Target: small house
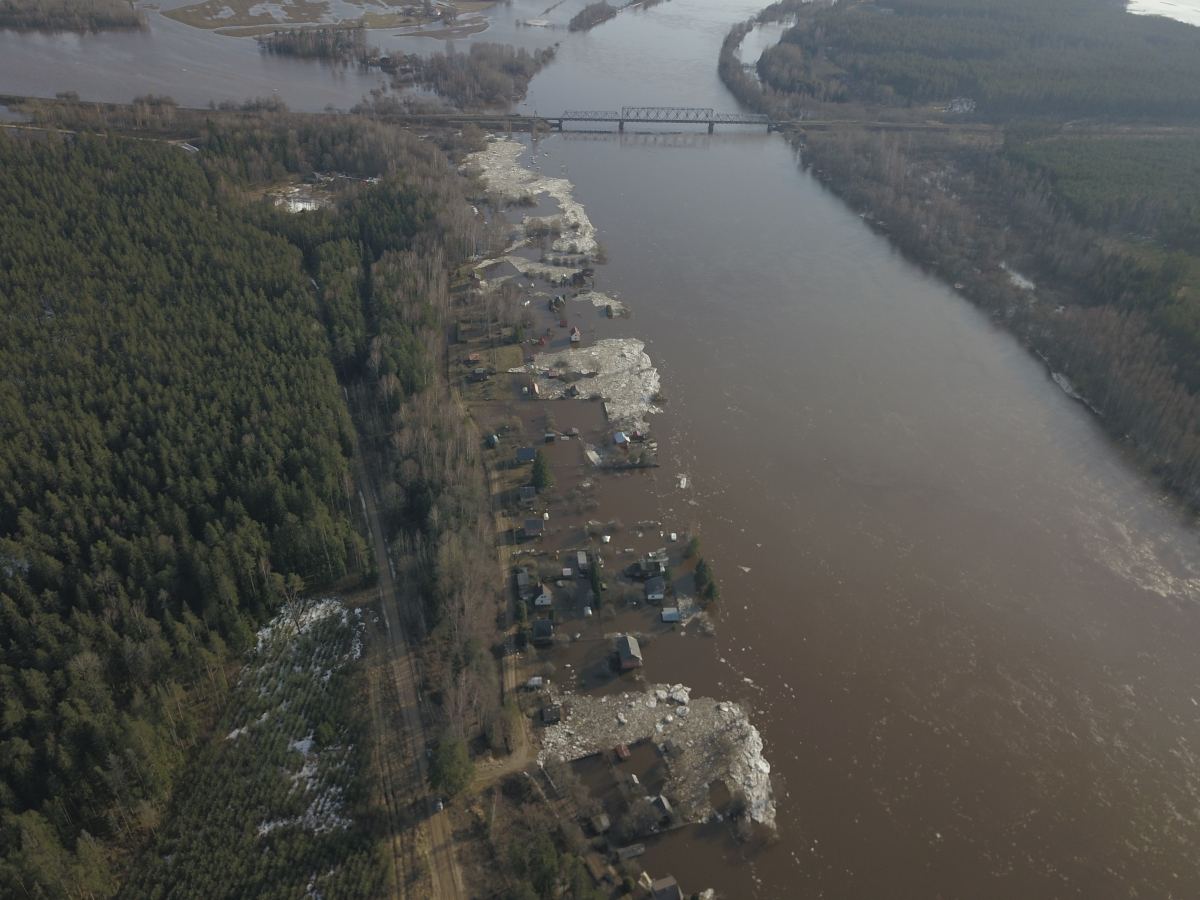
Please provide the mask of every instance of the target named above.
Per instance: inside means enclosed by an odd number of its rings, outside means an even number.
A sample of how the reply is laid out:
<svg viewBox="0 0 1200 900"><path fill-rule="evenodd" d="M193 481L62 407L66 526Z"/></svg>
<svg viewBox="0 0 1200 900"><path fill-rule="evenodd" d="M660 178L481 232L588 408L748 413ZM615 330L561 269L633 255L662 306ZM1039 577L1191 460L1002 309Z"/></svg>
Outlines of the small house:
<svg viewBox="0 0 1200 900"><path fill-rule="evenodd" d="M487 439L487 443L490 449L495 449L499 447L500 441L498 435L492 433Z"/></svg>
<svg viewBox="0 0 1200 900"><path fill-rule="evenodd" d="M661 576L656 576L648 580L645 585L645 593L647 601L660 600L664 599L666 586L665 579Z"/></svg>
<svg viewBox="0 0 1200 900"><path fill-rule="evenodd" d="M585 284L585 275L581 272L577 272L572 275L571 282L573 286L581 286Z"/></svg>
<svg viewBox="0 0 1200 900"><path fill-rule="evenodd" d="M650 889L651 900L683 900L683 895L676 879L670 875L652 882Z"/></svg>
<svg viewBox="0 0 1200 900"><path fill-rule="evenodd" d="M625 432L616 432L614 435L614 444L619 447L628 447L629 443L629 439Z"/></svg>
<svg viewBox="0 0 1200 900"><path fill-rule="evenodd" d="M519 487L519 499L522 504L532 504L536 498L537 494L536 488L531 485L528 485Z"/></svg>
<svg viewBox="0 0 1200 900"><path fill-rule="evenodd" d="M516 577L516 581L518 596L523 600L527 600L533 595L534 585L530 575L524 571L520 571Z"/></svg>
<svg viewBox="0 0 1200 900"><path fill-rule="evenodd" d="M544 443L554 443L557 438L557 434L554 432L546 432L544 435Z"/></svg>
<svg viewBox="0 0 1200 900"><path fill-rule="evenodd" d="M618 761L626 761L630 759L631 753L627 745L623 744L618 744L614 751Z"/></svg>
<svg viewBox="0 0 1200 900"><path fill-rule="evenodd" d="M610 829L611 825L609 818L606 814L602 813L591 818L590 823L592 828L597 835L602 834L606 832Z"/></svg>
<svg viewBox="0 0 1200 900"><path fill-rule="evenodd" d="M562 720L561 707L556 706L548 706L543 708L541 714L542 720L544 725L549 725L558 724Z"/></svg>
<svg viewBox="0 0 1200 900"><path fill-rule="evenodd" d="M535 645L544 645L552 642L553 638L553 622L548 619L537 619L532 624L532 640Z"/></svg>
<svg viewBox="0 0 1200 900"><path fill-rule="evenodd" d="M643 662L642 652L638 641L630 635L622 635L617 642L617 647L620 664L620 669L625 670L640 667Z"/></svg>
<svg viewBox="0 0 1200 900"><path fill-rule="evenodd" d="M569 334L571 343L579 343L581 340L581 333L578 327L573 326L570 330Z"/></svg>
<svg viewBox="0 0 1200 900"><path fill-rule="evenodd" d="M541 689L544 684L544 680L542 676L534 676L526 681L525 686L527 689L534 690Z"/></svg>
<svg viewBox="0 0 1200 900"><path fill-rule="evenodd" d="M539 593L534 600L534 606L540 608L548 608L553 606L553 599L550 590L547 586L542 585Z"/></svg>
<svg viewBox="0 0 1200 900"><path fill-rule="evenodd" d="M533 462L536 458L536 449L532 447L523 447L517 449L517 462L522 463Z"/></svg>
<svg viewBox="0 0 1200 900"><path fill-rule="evenodd" d="M680 614L678 608L669 608L663 607L661 616L663 623L676 623L681 621Z"/></svg>
<svg viewBox="0 0 1200 900"><path fill-rule="evenodd" d="M524 537L531 538L541 537L544 533L545 527L545 520L539 517L526 519L524 523Z"/></svg>
<svg viewBox="0 0 1200 900"><path fill-rule="evenodd" d="M473 368L471 375L472 381L479 382L486 381L490 375L490 370L481 367L479 368Z"/></svg>
<svg viewBox="0 0 1200 900"><path fill-rule="evenodd" d="M651 802L653 806L657 809L662 817L667 817L671 815L673 810L671 805L665 796L660 795L653 798Z"/></svg>

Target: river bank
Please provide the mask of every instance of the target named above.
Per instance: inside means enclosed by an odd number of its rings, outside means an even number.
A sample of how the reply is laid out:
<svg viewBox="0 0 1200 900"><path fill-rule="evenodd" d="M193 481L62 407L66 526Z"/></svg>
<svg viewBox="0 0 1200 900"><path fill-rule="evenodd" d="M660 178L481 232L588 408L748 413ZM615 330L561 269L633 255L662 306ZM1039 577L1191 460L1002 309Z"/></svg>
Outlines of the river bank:
<svg viewBox="0 0 1200 900"><path fill-rule="evenodd" d="M554 157L548 147L495 138L486 149L467 158L466 171L484 184L493 228L506 211L517 219L513 242L491 259L474 262L477 276L466 296L449 368L478 424L493 444L493 497L504 516L499 530L508 536L501 552L513 591L518 654L510 659L516 683L528 687L515 695L543 764L568 764L574 775L558 771L546 781L550 792L561 794L563 778L589 781L576 811L558 810L564 830L589 825L601 809L613 824L612 836L601 831L589 845L624 877L639 880L651 865L625 853L634 841L653 846L669 831L721 824L745 841L774 831L776 802L762 736L746 703L695 696L686 688L649 684L642 665L671 645L711 641L716 608L711 566L699 554L690 506L666 505L655 468L666 451L650 422L661 412L659 374L642 341L628 334L637 323L607 310L612 306L629 315L622 301L586 287L556 294L564 280L594 284L598 248L597 233L568 179L538 173ZM539 487L527 464L535 447L553 483ZM535 263L530 257L564 251L579 268ZM684 474L669 478L669 493L692 494ZM618 656L620 641L632 640L634 663ZM524 334L524 347L492 337L514 332ZM689 893L702 886L673 868ZM540 236L525 237L533 220ZM519 352L523 365L507 364Z"/></svg>
<svg viewBox="0 0 1200 900"><path fill-rule="evenodd" d="M1200 423L1200 401L1183 386L1170 348L1149 317L1134 304L1110 302L1123 291L1145 291L1157 274L1155 265L1141 263L1126 248L1074 223L1050 198L1044 183L994 150L1002 134L883 130L849 124L826 130L802 129L791 138L803 165L915 261L928 268L1017 337L1059 377L1069 379L1072 392L1097 414L1114 441L1129 443L1142 463L1192 506L1200 502L1200 450L1190 437Z"/></svg>

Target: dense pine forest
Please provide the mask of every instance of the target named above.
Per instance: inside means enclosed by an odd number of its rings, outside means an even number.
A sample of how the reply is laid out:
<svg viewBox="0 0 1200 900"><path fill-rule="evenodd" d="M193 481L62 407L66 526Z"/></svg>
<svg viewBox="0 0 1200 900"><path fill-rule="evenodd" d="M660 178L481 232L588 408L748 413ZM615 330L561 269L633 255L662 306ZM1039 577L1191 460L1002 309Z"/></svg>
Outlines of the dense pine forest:
<svg viewBox="0 0 1200 900"><path fill-rule="evenodd" d="M213 726L242 724L230 665L253 650L255 629L301 595L371 579L371 555L351 523L353 426L342 394L347 386L377 448L393 448L386 481L393 528L435 549L487 534L472 437L448 400L438 366L448 269L474 245L472 218L441 146L368 121L267 113L191 116L198 154L158 141L106 133L0 139L0 298L6 325L0 340L0 486L0 678L6 703L0 729L0 896L113 896L148 843L166 847L190 816L208 821L224 788L246 803L265 796L225 783L241 767L291 759L287 746L249 744L240 756L213 746ZM462 657L464 642L488 646L494 627L493 592L475 575L477 626L430 638L439 620L470 618L450 548L413 562L414 588L440 576L442 589L429 614L430 659ZM331 207L296 215L261 199L261 187L316 170L360 173L334 183ZM378 868L371 838L355 831L319 852L341 856L352 876L328 896L370 896ZM252 896L267 889L243 868L263 844L216 830L212 837L234 854L218 873L224 896ZM358 729L353 705L321 696L292 739L323 725L327 744ZM182 868L137 875L128 895L162 896L163 884L209 884ZM172 103L114 115L150 131L181 124ZM479 733L479 714L469 705L467 717L449 707L440 727L463 738ZM210 786L175 797L180 782ZM305 847L302 827L285 846ZM353 784L337 784L353 808ZM482 684L495 686L488 656Z"/></svg>

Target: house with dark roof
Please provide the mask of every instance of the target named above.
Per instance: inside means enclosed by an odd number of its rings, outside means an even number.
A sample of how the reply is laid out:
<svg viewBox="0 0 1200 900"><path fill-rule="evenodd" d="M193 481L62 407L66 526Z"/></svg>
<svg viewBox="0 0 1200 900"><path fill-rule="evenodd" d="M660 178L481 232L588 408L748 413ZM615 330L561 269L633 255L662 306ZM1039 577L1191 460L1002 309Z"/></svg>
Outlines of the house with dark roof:
<svg viewBox="0 0 1200 900"><path fill-rule="evenodd" d="M517 448L517 462L520 463L533 462L536 457L536 448L530 447Z"/></svg>
<svg viewBox="0 0 1200 900"><path fill-rule="evenodd" d="M524 536L528 538L540 537L544 534L545 526L545 520L539 517L526 519L524 523Z"/></svg>
<svg viewBox="0 0 1200 900"><path fill-rule="evenodd" d="M519 487L519 499L524 504L532 504L536 498L537 494L536 488L531 485L528 485Z"/></svg>
<svg viewBox="0 0 1200 900"><path fill-rule="evenodd" d="M538 619L533 621L532 626L532 640L535 645L539 645L551 643L553 639L553 622L548 619Z"/></svg>
<svg viewBox="0 0 1200 900"><path fill-rule="evenodd" d="M659 600L664 599L666 582L664 578L660 576L656 576L645 582L645 596L648 601Z"/></svg>

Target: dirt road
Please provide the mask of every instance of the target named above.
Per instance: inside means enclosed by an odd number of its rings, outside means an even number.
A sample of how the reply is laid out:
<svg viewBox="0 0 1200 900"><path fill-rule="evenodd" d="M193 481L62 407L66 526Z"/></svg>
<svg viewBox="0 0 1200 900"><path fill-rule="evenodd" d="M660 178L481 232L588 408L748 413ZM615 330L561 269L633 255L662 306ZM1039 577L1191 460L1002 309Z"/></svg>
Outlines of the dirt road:
<svg viewBox="0 0 1200 900"><path fill-rule="evenodd" d="M426 764L425 749L429 744L419 706L418 680L408 642L401 625L403 621L378 513L375 492L356 447L356 455L360 499L369 524L379 573L380 602L388 624L388 637L395 662L393 667L402 713L401 725L408 737L407 747L408 759L396 763L415 765L419 782L425 784ZM463 900L465 895L461 873L455 860L452 834L447 815L435 809L436 798L427 794L426 801L431 840L430 866L435 900Z"/></svg>

